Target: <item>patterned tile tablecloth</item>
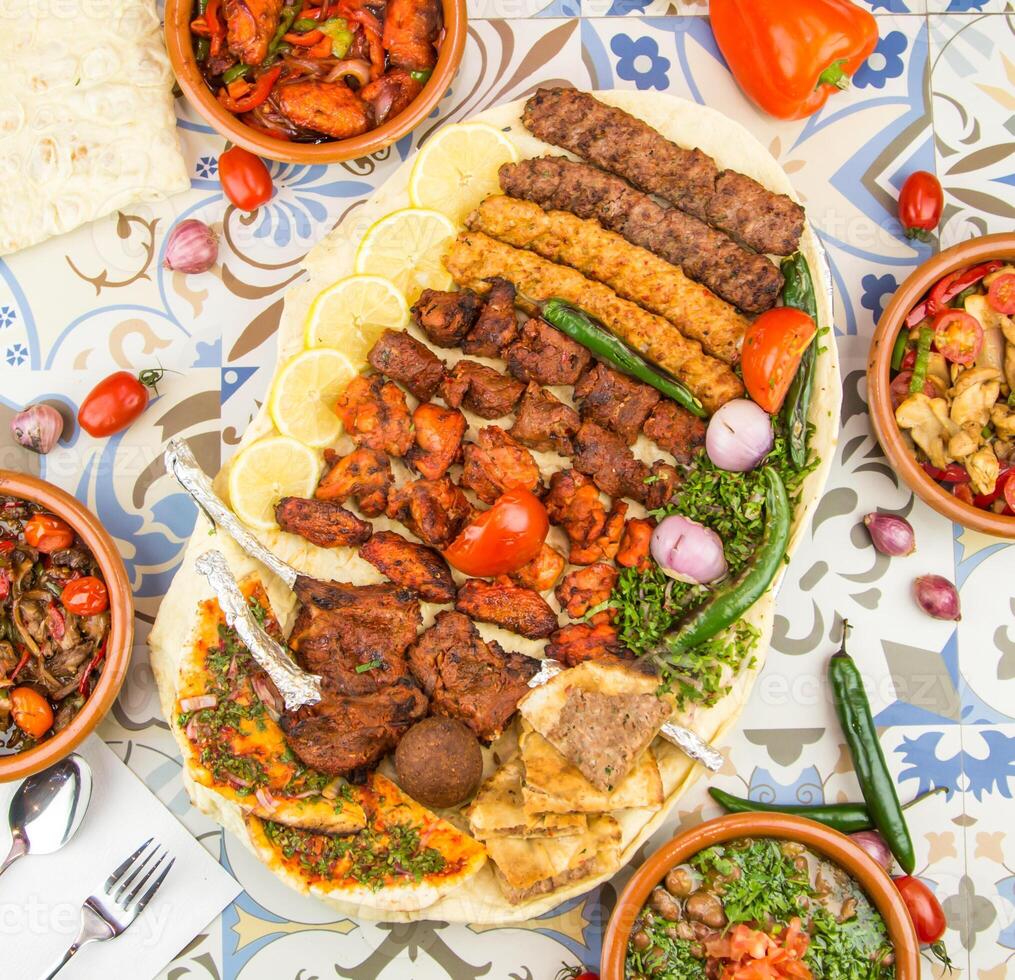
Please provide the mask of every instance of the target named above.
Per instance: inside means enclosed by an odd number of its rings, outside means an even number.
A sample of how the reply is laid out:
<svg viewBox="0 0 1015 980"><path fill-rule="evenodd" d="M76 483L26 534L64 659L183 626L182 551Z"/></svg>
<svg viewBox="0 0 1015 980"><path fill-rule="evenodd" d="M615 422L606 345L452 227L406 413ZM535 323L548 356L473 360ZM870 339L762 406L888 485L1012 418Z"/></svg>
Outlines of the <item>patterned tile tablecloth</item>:
<svg viewBox="0 0 1015 980"><path fill-rule="evenodd" d="M83 436L41 460L3 443L0 465L32 469L72 490L95 510L119 542L138 599L138 643L126 687L101 734L241 882L246 892L176 959L166 977L265 980L325 978L549 978L566 962L597 962L603 923L629 868L607 886L525 925L502 929L424 923L408 926L350 921L283 887L236 843L189 806L179 779L179 757L158 707L144 640L192 527L195 509L163 471L159 448L171 435L185 434L211 472L228 457L264 393L274 359L274 335L286 288L299 276L299 258L440 124L527 94L541 82L670 92L715 107L743 123L768 146L792 178L829 253L836 294L835 331L843 367L843 429L829 486L779 595L774 648L715 782L726 789L778 801L846 800L859 794L822 676L837 637L836 613L854 623L852 649L869 679L885 749L906 798L937 784L949 789L911 813L920 875L942 899L949 921L948 944L966 977L996 980L1015 973L1015 836L1012 832L1015 741L1015 548L952 526L901 488L872 437L865 406L864 364L868 339L887 295L935 247L906 241L894 216L897 190L910 170L935 169L947 189L941 244L1012 227L1015 177L1015 5L1009 0L866 0L880 20L880 43L850 89L810 120L783 123L759 115L740 95L716 49L701 1L674 6L675 0L470 0L471 27L463 67L439 109L414 135L372 158L330 167L273 165L276 197L251 217L224 202L215 170L221 142L182 99L177 108L192 190L159 207L123 213L0 262L0 439L12 412L41 396L75 407L98 377L117 367L136 370L157 361L173 371L139 424L106 442ZM162 252L170 225L191 215L222 229L220 261L213 274L189 278L162 270ZM858 519L877 506L907 514L917 530L918 555L891 563L871 550ZM957 580L965 612L958 626L925 618L909 598L912 577L933 570ZM678 827L714 814L702 780L645 850L652 850ZM924 975L940 975L927 959Z"/></svg>

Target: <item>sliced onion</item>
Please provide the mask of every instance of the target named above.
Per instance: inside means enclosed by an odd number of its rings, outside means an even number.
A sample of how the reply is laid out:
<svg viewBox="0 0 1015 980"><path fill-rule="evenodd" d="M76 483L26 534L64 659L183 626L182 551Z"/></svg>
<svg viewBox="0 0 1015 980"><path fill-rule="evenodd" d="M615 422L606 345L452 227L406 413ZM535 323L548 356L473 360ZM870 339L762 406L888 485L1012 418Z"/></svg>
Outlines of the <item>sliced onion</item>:
<svg viewBox="0 0 1015 980"><path fill-rule="evenodd" d="M261 675L257 674L252 677L251 682L255 694L264 706L273 720L278 721L283 706L277 693L267 679Z"/></svg>
<svg viewBox="0 0 1015 980"><path fill-rule="evenodd" d="M267 810L274 810L278 805L276 800L271 794L267 788L263 787L258 787L255 791L255 796L261 806Z"/></svg>
<svg viewBox="0 0 1015 980"><path fill-rule="evenodd" d="M355 78L361 87L367 85L370 80L371 68L370 63L362 59L346 59L339 62L329 71L324 80L328 82L334 82L347 76Z"/></svg>
<svg viewBox="0 0 1015 980"><path fill-rule="evenodd" d="M722 541L714 531L688 518L678 515L672 515L663 519L653 531L650 543L652 556L666 573L679 580L695 584L707 584L723 577L727 570Z"/></svg>
<svg viewBox="0 0 1015 980"><path fill-rule="evenodd" d="M773 447L774 437L770 416L754 402L746 399L735 399L721 406L711 418L706 434L706 452L715 466L721 469L734 472L744 472L752 469L760 463Z"/></svg>
<svg viewBox="0 0 1015 980"><path fill-rule="evenodd" d="M181 699L180 704L181 709L185 712L193 712L210 708L215 708L218 703L218 699L216 695L210 694L189 697Z"/></svg>
<svg viewBox="0 0 1015 980"><path fill-rule="evenodd" d="M225 772L224 775L227 781L240 788L250 788L250 782L230 772Z"/></svg>
<svg viewBox="0 0 1015 980"><path fill-rule="evenodd" d="M323 788L320 795L327 799L332 800L336 799L339 795L344 781L343 777L336 777Z"/></svg>
<svg viewBox="0 0 1015 980"><path fill-rule="evenodd" d="M192 716L189 721L185 729L185 733L190 741L198 741L200 732L200 728L198 720L196 716Z"/></svg>

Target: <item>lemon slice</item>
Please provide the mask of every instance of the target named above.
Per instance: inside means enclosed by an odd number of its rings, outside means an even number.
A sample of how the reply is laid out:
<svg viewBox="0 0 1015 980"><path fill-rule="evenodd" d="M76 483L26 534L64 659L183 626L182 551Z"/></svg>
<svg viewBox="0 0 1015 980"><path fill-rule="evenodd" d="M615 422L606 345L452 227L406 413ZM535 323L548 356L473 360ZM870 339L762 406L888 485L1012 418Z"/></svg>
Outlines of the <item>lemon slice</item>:
<svg viewBox="0 0 1015 980"><path fill-rule="evenodd" d="M308 348L330 347L341 351L355 364L365 363L369 352L384 329L402 330L409 321L409 308L403 295L389 279L372 275L354 275L337 282L320 293L311 305L305 325L305 343Z"/></svg>
<svg viewBox="0 0 1015 980"><path fill-rule="evenodd" d="M345 353L329 348L316 348L304 351L293 358L282 368L269 395L269 412L278 431L311 447L323 447L335 441L342 429L342 423L333 409L343 389L358 372Z"/></svg>
<svg viewBox="0 0 1015 980"><path fill-rule="evenodd" d="M451 277L444 268L441 259L455 234L455 227L447 216L435 210L408 208L393 212L378 220L368 229L360 243L355 260L355 273L386 276L403 294L409 302L414 302L424 288L447 289L451 283Z"/></svg>
<svg viewBox="0 0 1015 980"><path fill-rule="evenodd" d="M232 462L229 474L229 496L233 511L248 526L265 529L277 529L274 513L274 506L282 496L310 497L314 493L320 469L320 459L315 451L297 440L284 436L276 436L259 440L240 452Z"/></svg>
<svg viewBox="0 0 1015 980"><path fill-rule="evenodd" d="M410 202L417 207L433 208L446 214L459 224L486 197L500 192L497 170L505 163L517 162L518 154L514 145L504 133L489 124L476 122L450 125L439 130L430 137L418 153L410 175L409 186Z"/></svg>

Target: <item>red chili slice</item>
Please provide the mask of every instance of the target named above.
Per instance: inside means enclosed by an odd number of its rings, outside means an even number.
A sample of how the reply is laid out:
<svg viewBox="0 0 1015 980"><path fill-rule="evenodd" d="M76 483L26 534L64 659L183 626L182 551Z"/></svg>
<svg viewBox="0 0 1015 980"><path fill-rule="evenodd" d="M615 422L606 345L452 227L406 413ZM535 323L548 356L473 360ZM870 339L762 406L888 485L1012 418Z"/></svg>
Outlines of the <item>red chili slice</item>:
<svg viewBox="0 0 1015 980"><path fill-rule="evenodd" d="M949 464L946 469L939 469L928 463L923 463L922 465L925 471L931 478L940 482L953 483L966 483L970 482L970 477L967 471L961 464L955 463Z"/></svg>
<svg viewBox="0 0 1015 980"><path fill-rule="evenodd" d="M1007 315L1015 314L1015 274L1007 273L994 279L988 289L987 302L995 311Z"/></svg>
<svg viewBox="0 0 1015 980"><path fill-rule="evenodd" d="M945 358L951 362L967 366L974 363L982 348L984 340L983 330L978 320L962 310L954 309L946 309L936 315L933 324L935 333L934 346Z"/></svg>
<svg viewBox="0 0 1015 980"><path fill-rule="evenodd" d="M968 484L955 484L952 489L953 496L967 504L974 505L974 497Z"/></svg>

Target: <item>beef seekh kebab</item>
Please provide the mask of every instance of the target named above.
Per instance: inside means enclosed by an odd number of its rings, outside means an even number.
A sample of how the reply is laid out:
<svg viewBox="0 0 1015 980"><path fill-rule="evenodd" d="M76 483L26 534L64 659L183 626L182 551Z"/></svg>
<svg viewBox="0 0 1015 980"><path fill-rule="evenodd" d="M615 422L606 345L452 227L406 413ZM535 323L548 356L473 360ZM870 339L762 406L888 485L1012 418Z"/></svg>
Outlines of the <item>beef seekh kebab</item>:
<svg viewBox="0 0 1015 980"><path fill-rule="evenodd" d="M732 170L720 170L714 159L697 148L688 150L667 139L648 124L617 107L606 105L590 94L570 89L540 89L527 101L522 122L538 138L571 151L599 167L617 174L647 193L653 193L758 252L786 256L796 250L804 223L804 209L786 195L772 192L748 176Z"/></svg>
<svg viewBox="0 0 1015 980"><path fill-rule="evenodd" d="M655 253L741 310L756 314L775 306L784 282L782 274L767 257L750 251L700 220L675 208L667 208L619 177L589 165L554 156L529 159L500 167L500 185L507 195L532 201L548 210L568 211L584 219L593 219L638 246Z"/></svg>

